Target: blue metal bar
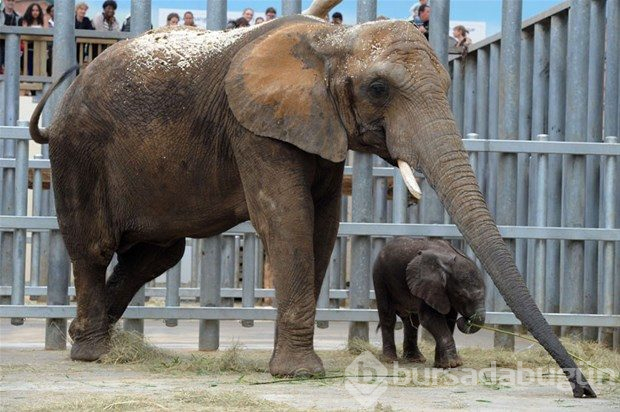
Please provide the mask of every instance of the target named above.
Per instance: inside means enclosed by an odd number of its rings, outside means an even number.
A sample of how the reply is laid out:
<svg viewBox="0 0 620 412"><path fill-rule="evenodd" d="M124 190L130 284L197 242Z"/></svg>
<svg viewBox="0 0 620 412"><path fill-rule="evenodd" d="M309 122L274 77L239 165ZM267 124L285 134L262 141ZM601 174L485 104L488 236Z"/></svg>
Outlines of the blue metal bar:
<svg viewBox="0 0 620 412"><path fill-rule="evenodd" d="M531 140L532 98L532 90L534 51L534 39L531 31L522 31L521 36L520 65L518 107L518 139L522 141ZM516 187L516 225L528 225L527 220L529 205L529 154L517 154ZM532 274L526 270L527 260L527 241L518 239L515 243L515 262L519 270L523 275L530 290L532 285Z"/></svg>
<svg viewBox="0 0 620 412"><path fill-rule="evenodd" d="M601 142L603 137L602 133L603 125L603 101L605 30L605 0L593 0L590 6L590 33L588 53L588 81L586 140L593 142ZM585 227L599 227L599 207L601 203L600 190L600 157L586 156L585 186L587 190L585 209ZM586 242L584 253L584 312L589 313L597 313L598 305L597 287L598 283L598 262L599 244L595 242ZM598 339L598 331L594 328L585 328L583 332L585 339L593 341Z"/></svg>
<svg viewBox="0 0 620 412"><path fill-rule="evenodd" d="M166 272L166 291L165 300L166 306L180 306L180 297L179 293L181 278L181 262L178 262L177 264ZM168 318L164 320L165 325L169 327L174 327L178 325L178 319ZM146 289L145 294L146 296Z"/></svg>
<svg viewBox="0 0 620 412"><path fill-rule="evenodd" d="M256 234L246 233L244 237L243 250L243 277L242 290L243 288L242 305L245 308L253 308L255 303L255 275L256 269L255 265L256 261L256 244L259 240ZM250 320L242 320L242 326L247 327L252 327L255 323Z"/></svg>
<svg viewBox="0 0 620 412"><path fill-rule="evenodd" d="M556 15L551 18L550 37L549 82L549 102L564 102L566 95L566 60L567 38L567 15ZM546 270L547 278L545 294L545 311L552 312L559 312L560 286L560 241L550 239L547 243L547 251ZM547 207L547 225L552 226L561 226L561 209L556 205L561 204L562 160L561 156L553 155L549 157ZM548 133L551 141L559 142L564 139L565 123L565 108L563 104L549 104L548 125Z"/></svg>
<svg viewBox="0 0 620 412"><path fill-rule="evenodd" d="M286 16L296 14L300 14L302 6L301 5L301 0L282 0L281 4L282 6L282 16Z"/></svg>
<svg viewBox="0 0 620 412"><path fill-rule="evenodd" d="M207 0L207 29L212 30L221 30L225 28L227 23L227 0Z"/></svg>
<svg viewBox="0 0 620 412"><path fill-rule="evenodd" d="M601 290L600 294L602 298L601 307L603 314L610 315L614 313L614 301L620 299L620 296L614 293L614 277L618 283L617 279L620 269L614 264L615 258L615 246L613 242L605 241L602 245L602 253L603 257ZM602 162L604 168L603 173L604 180L602 194L602 214L603 226L606 228L617 228L616 223L614 205L615 207L618 185L618 179L617 160L613 155L605 158ZM608 347L613 347L614 331L611 329L602 329L600 332L600 341ZM605 138L605 142L611 144L618 144L618 138L614 136L609 136Z"/></svg>
<svg viewBox="0 0 620 412"><path fill-rule="evenodd" d="M354 257L351 263L350 289L351 293L350 307L357 309L369 308L368 293L370 289L370 253L371 239L366 236L353 236L351 240L352 244L351 250ZM372 155L356 152L353 158L353 177L352 188L353 222L372 222ZM376 20L377 0L357 0L357 23L363 23ZM368 341L369 332L367 323L353 322L349 328L349 341L356 338Z"/></svg>
<svg viewBox="0 0 620 412"><path fill-rule="evenodd" d="M221 265L222 239L221 235L204 239L205 251L201 264L200 301L201 306L206 307L221 307ZM220 325L218 320L202 320L199 325L199 350L208 351L218 350L219 346L219 335Z"/></svg>
<svg viewBox="0 0 620 412"><path fill-rule="evenodd" d="M131 22L130 26L131 34L135 36L139 35L147 31L151 28L151 0L131 0Z"/></svg>
<svg viewBox="0 0 620 412"><path fill-rule="evenodd" d="M513 138L518 134L519 83L521 31L522 1L504 0L502 4L502 33L500 57L499 113L499 122L498 137L502 140ZM517 159L515 155L505 154L500 154L498 159L497 182L497 203L496 215L498 224L516 225L516 210L509 205L517 205L516 197L517 181L516 177ZM514 349L514 339L512 335L502 334L495 332L495 347ZM494 299L495 310L504 311L509 309L500 294L496 294ZM507 240L507 246L515 253L515 240Z"/></svg>
<svg viewBox="0 0 620 412"><path fill-rule="evenodd" d="M5 37L5 69L4 96L4 115L0 121L9 126L16 126L19 115L19 80L20 62L19 35L12 34ZM0 285L10 285L14 280L14 232L2 232L0 236ZM15 169L0 169L1 178L2 204L0 204L2 214L7 215L15 214L16 201L15 196ZM9 158L15 158L15 141L11 140L0 141L3 152L2 156ZM1 303L4 298L0 298Z"/></svg>
<svg viewBox="0 0 620 412"><path fill-rule="evenodd" d="M209 307L128 307L123 316L127 318L142 319L162 319L168 317L183 319L255 320L275 320L277 315L276 309L268 308L231 308ZM28 318L74 318L76 314L76 306L26 306L0 305L0 318L20 316ZM550 325L597 326L615 328L620 327L620 315L569 314L565 313L542 313ZM379 321L377 309L318 309L316 313L316 320L343 321L375 322ZM487 312L486 317L487 324L519 325L520 323L512 312Z"/></svg>
<svg viewBox="0 0 620 412"><path fill-rule="evenodd" d="M566 129L565 140L573 142L585 141L587 126L587 110L583 110L588 100L588 61L582 53L589 48L589 20L591 0L572 0L569 15L567 62L567 77L566 106ZM580 241L562 241L560 268L560 311L572 313L582 313L584 308L584 243ZM562 193L562 227L583 227L585 223L585 156L565 156L563 160ZM582 330L578 328L566 328L564 333L576 337L582 336Z"/></svg>
<svg viewBox="0 0 620 412"><path fill-rule="evenodd" d="M548 156L543 154L537 156L537 171L535 185L535 200L534 213L536 226L542 227L546 226L547 199L546 195L547 187L547 178ZM537 239L535 242L534 255L533 259L534 263L533 273L533 297L538 307L544 311L545 299L545 294L546 274L545 270L546 252L546 239ZM543 141L547 140L548 136L544 134L538 134L537 139Z"/></svg>

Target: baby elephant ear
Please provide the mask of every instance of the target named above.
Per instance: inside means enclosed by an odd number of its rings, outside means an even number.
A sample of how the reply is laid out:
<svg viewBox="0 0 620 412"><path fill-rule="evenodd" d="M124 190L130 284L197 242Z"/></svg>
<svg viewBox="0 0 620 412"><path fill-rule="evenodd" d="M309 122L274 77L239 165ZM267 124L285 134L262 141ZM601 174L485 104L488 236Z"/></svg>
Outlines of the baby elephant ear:
<svg viewBox="0 0 620 412"><path fill-rule="evenodd" d="M328 92L327 76L324 59L311 45L311 35L323 27L324 23L304 21L283 26L260 37L242 48L233 59L225 79L225 87L230 107L234 115L243 127L258 135L274 138L292 144L305 151L334 162L344 161L348 147L346 132L341 122L334 103Z"/></svg>
<svg viewBox="0 0 620 412"><path fill-rule="evenodd" d="M423 300L430 306L438 312L444 315L449 313L451 306L446 291L446 276L442 266L441 260L436 254L428 252L420 252L408 265L406 271L406 281L410 291L413 295Z"/></svg>

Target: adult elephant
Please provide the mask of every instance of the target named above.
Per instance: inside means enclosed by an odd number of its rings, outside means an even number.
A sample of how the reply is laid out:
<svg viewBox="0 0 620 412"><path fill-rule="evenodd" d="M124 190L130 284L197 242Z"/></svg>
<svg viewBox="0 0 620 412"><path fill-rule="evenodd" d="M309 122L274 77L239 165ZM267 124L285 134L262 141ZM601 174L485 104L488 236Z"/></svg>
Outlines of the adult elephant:
<svg viewBox="0 0 620 412"><path fill-rule="evenodd" d="M67 91L51 126L44 133L36 126L48 92L33 114L30 129L34 141L49 144L58 221L73 265L79 312L70 327L73 360L96 360L108 349L110 326L118 320L139 288L178 262L184 251L184 237L202 238L216 235L249 218L262 238L274 276L278 306L277 329L270 373L287 376L323 373L323 364L312 348L316 302L338 229L341 182L347 149L377 154L392 164L398 164L412 192L418 192L410 166L422 170L512 309L567 373L575 396L596 396L533 302L486 206L470 165L446 98L451 80L424 37L408 22L374 22L350 28L331 25L314 17L292 16L245 29L223 33L187 28L164 28L108 48L79 75ZM115 251L119 261L106 283L105 271ZM314 14L321 17L328 9L314 6Z"/></svg>

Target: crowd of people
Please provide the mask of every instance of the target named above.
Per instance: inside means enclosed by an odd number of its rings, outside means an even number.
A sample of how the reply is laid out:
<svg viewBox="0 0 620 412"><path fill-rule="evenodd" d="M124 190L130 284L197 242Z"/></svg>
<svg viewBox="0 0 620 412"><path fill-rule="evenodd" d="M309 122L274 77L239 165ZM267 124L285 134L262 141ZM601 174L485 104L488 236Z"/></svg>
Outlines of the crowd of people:
<svg viewBox="0 0 620 412"><path fill-rule="evenodd" d="M75 28L85 30L120 31L130 32L131 17L129 15L121 24L116 16L117 4L116 0L105 0L102 5L101 12L96 13L92 20L86 16L90 6L84 2L78 2L75 6ZM54 4L48 5L45 12L37 2L31 3L21 17L15 10L15 0L3 0L4 7L0 15L0 24L12 26L35 27L45 28L54 26ZM241 17L229 21L226 28L231 29L253 25L257 25L277 18L277 10L273 7L269 7L265 10L264 17L260 16L254 18L255 12L251 7L243 10ZM411 15L409 20L428 40L431 8L428 0L419 0L410 9ZM193 13L189 10L184 12L182 17L176 12L171 13L167 16L166 25L171 26L195 26ZM453 27L454 46L459 47L465 50L471 44L471 40L468 36L468 30L462 25ZM337 25L344 24L343 15L336 10L331 16L331 23ZM3 41L0 45L0 74L4 63L4 46ZM32 54L32 50L22 47L22 51ZM381 16L377 20L383 20L388 18ZM28 73L32 74L32 68L28 67Z"/></svg>

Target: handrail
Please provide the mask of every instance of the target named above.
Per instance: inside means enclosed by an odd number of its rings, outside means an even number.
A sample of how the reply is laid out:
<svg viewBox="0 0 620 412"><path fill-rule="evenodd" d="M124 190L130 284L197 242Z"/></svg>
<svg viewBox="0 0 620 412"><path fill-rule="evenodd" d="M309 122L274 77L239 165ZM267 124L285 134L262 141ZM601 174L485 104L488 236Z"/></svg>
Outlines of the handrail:
<svg viewBox="0 0 620 412"><path fill-rule="evenodd" d="M122 40L133 37L135 36L129 32L107 31L90 30L76 29L75 34L76 38L82 37L96 39L109 39ZM13 34L33 36L45 36L49 37L54 35L54 29L48 28L34 28L30 27L8 26L0 25L0 35Z"/></svg>

